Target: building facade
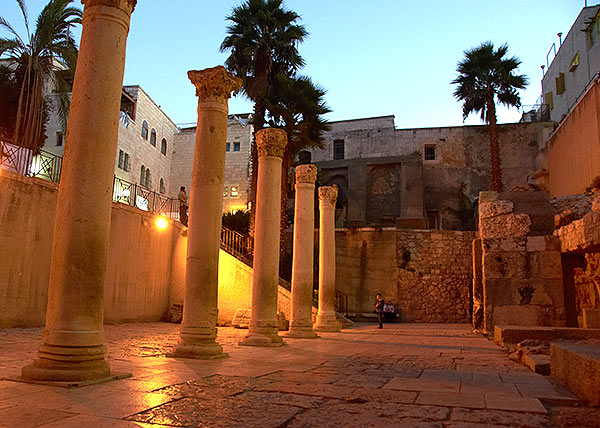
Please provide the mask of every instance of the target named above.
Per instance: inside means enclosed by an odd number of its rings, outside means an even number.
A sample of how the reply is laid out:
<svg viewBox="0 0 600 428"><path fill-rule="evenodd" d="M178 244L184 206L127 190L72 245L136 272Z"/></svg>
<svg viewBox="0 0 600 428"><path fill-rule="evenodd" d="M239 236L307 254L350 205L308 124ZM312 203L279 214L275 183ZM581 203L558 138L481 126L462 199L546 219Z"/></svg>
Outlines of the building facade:
<svg viewBox="0 0 600 428"><path fill-rule="evenodd" d="M564 118L569 113L588 87L590 83L600 71L600 5L583 8L573 25L557 49L555 43L551 48L549 55L556 53L551 63L547 64L548 68L542 80L542 86L544 102L550 107L550 119L557 122Z"/></svg>

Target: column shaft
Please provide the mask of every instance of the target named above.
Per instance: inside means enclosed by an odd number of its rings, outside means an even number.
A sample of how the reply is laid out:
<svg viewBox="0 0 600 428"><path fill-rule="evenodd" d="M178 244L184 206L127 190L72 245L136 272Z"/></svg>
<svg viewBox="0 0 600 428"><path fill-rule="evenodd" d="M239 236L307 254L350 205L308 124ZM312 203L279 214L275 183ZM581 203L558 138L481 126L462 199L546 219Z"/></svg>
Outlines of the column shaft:
<svg viewBox="0 0 600 428"><path fill-rule="evenodd" d="M119 115L126 46L130 17L136 1L118 0L109 5L99 0L84 0L85 6L82 22L82 35L72 94L57 206L45 328L37 359L33 365L24 367L23 374L25 378L38 380L75 381L107 377L111 372L106 362L103 329L103 298L110 224L114 165L118 137Z"/></svg>
<svg viewBox="0 0 600 428"><path fill-rule="evenodd" d="M285 132L279 129L267 128L257 132L256 136L259 153L256 207L253 270L252 300L251 317L248 335L241 341L239 345L258 346L279 346L283 344L283 339L278 335L277 304L279 273L279 240L281 189L281 174L283 150L288 141Z"/></svg>
<svg viewBox="0 0 600 428"><path fill-rule="evenodd" d="M228 100L232 90L238 90L242 82L230 74L220 66L200 71L190 71L188 75L191 81L196 85L199 98L194 157L190 195L190 202L186 266L186 284L181 332L181 341L171 356L191 358L212 358L224 356L221 346L215 340L217 335L218 273L225 164L225 148L227 129Z"/></svg>
<svg viewBox="0 0 600 428"><path fill-rule="evenodd" d="M319 188L320 227L319 232L319 305L315 328L318 331L338 332L342 329L336 319L335 308L335 283L336 279L335 268L336 261L335 248L335 204L337 197L337 187L324 186Z"/></svg>
<svg viewBox="0 0 600 428"><path fill-rule="evenodd" d="M312 329L312 299L314 267L314 199L317 170L314 165L298 165L296 170L294 229L291 292L291 311L290 330L286 337L301 338L318 338L317 334Z"/></svg>

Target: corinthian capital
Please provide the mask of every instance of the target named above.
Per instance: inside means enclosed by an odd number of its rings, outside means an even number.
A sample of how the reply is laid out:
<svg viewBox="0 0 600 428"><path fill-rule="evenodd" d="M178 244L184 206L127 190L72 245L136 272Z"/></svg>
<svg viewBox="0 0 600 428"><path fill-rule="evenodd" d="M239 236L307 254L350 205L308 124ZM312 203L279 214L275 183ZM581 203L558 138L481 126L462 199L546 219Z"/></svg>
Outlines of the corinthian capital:
<svg viewBox="0 0 600 428"><path fill-rule="evenodd" d="M317 167L314 165L307 164L303 165L298 165L295 170L296 180L296 184L302 183L315 184L317 176Z"/></svg>
<svg viewBox="0 0 600 428"><path fill-rule="evenodd" d="M194 70L188 71L188 76L191 81L196 87L196 94L200 99L215 98L220 98L226 100L230 98L232 91L238 91L241 87L242 81L229 72L222 66L217 66L212 68L208 68L203 70Z"/></svg>
<svg viewBox="0 0 600 428"><path fill-rule="evenodd" d="M323 186L318 188L318 192L319 200L332 205L335 205L337 198L338 194L338 190L336 185L331 186Z"/></svg>
<svg viewBox="0 0 600 428"><path fill-rule="evenodd" d="M87 7L95 6L97 5L110 6L118 8L124 11L129 14L132 13L137 3L137 0L81 0L83 4Z"/></svg>
<svg viewBox="0 0 600 428"><path fill-rule="evenodd" d="M264 128L256 132L256 138L258 153L258 157L269 156L283 158L286 145L287 145L287 135L282 129L272 128Z"/></svg>

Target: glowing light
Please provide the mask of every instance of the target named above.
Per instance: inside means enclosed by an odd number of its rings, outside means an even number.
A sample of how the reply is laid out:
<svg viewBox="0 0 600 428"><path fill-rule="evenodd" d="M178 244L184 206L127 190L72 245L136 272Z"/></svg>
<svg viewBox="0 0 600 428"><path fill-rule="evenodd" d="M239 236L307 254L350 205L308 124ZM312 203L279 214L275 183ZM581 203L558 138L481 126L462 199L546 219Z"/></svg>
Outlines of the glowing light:
<svg viewBox="0 0 600 428"><path fill-rule="evenodd" d="M157 229L162 230L166 229L168 225L168 222L166 218L162 216L158 216L156 220L156 225Z"/></svg>

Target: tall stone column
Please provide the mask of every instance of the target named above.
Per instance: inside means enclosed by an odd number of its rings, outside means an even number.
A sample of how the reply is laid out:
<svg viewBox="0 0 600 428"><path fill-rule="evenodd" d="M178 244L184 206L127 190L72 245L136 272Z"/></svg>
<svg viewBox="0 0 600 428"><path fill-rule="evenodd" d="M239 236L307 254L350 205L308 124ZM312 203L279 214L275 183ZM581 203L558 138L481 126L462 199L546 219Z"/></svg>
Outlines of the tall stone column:
<svg viewBox="0 0 600 428"><path fill-rule="evenodd" d="M25 379L52 381L80 381L109 377L110 371L105 356L106 350L103 331L103 298L110 224L114 165L118 136L119 116L127 39L131 14L136 4L136 0L81 0L85 7L82 20L82 35L72 94L57 205L45 327L37 361L21 370Z"/></svg>
<svg viewBox="0 0 600 428"><path fill-rule="evenodd" d="M222 347L215 341L217 334L218 266L220 243L225 163L225 150L227 130L228 101L232 91L237 91L241 86L241 80L228 73L222 65L200 71L189 71L188 76L196 88L196 94L199 98L197 124L190 196L188 231L186 275L186 285L181 332L181 340L171 356L189 358L212 358L223 356Z"/></svg>
<svg viewBox="0 0 600 428"><path fill-rule="evenodd" d="M336 254L335 253L335 206L338 194L337 186L320 186L318 190L319 200L320 218L319 241L319 305L315 327L315 331L338 332L342 329L336 319L335 308Z"/></svg>
<svg viewBox="0 0 600 428"><path fill-rule="evenodd" d="M296 171L294 229L291 293L291 313L290 330L286 337L299 338L318 338L317 334L312 329L312 300L314 265L314 203L315 183L317 176L317 168L313 165L298 165Z"/></svg>
<svg viewBox="0 0 600 428"><path fill-rule="evenodd" d="M277 306L279 271L280 207L281 201L281 178L282 160L287 140L286 132L280 129L268 128L259 130L256 134L256 138L258 150L258 175L256 205L253 269L252 301L251 316L248 335L240 341L240 345L255 346L283 346L283 339L278 335Z"/></svg>

